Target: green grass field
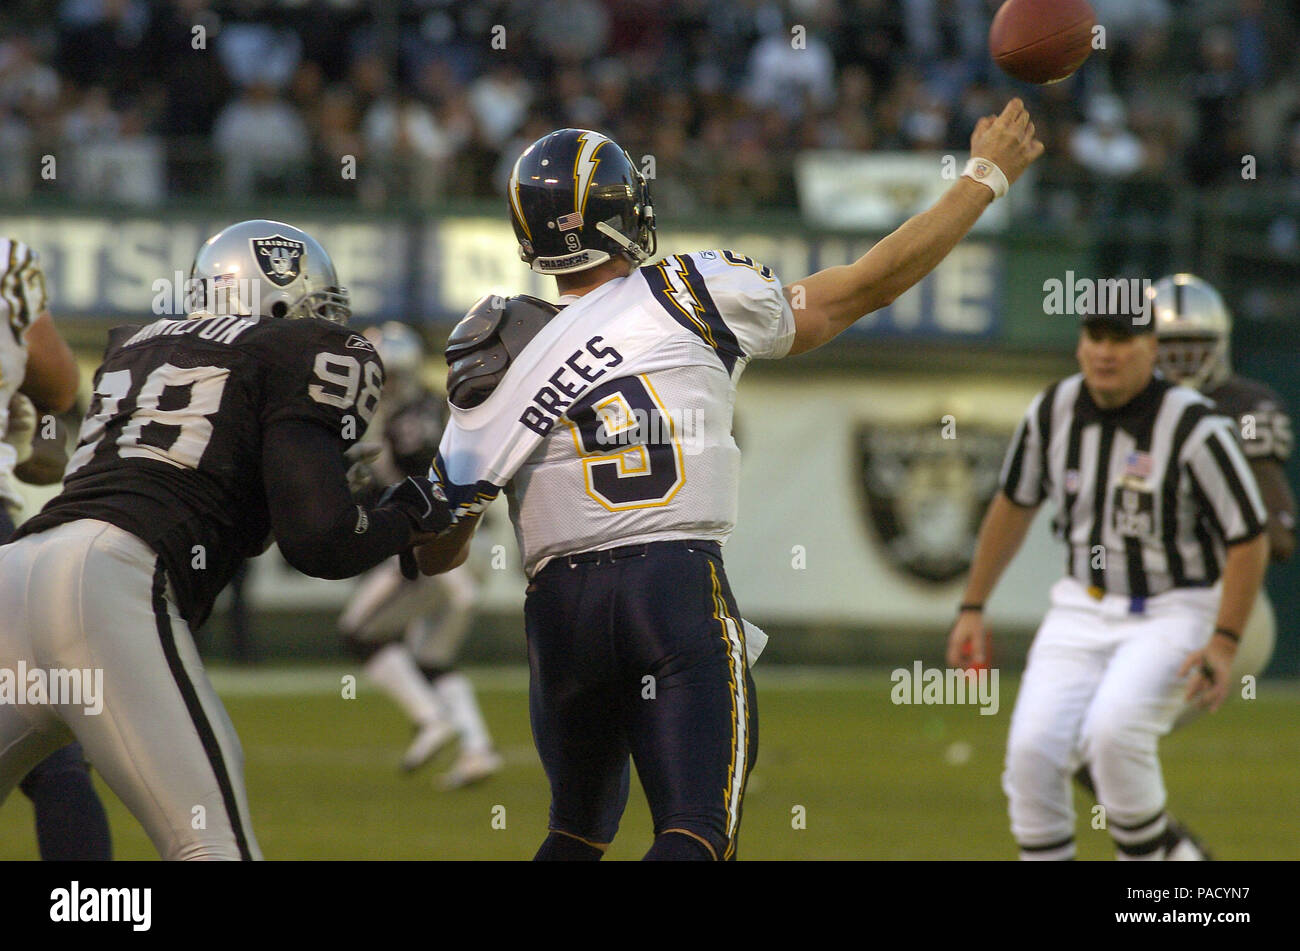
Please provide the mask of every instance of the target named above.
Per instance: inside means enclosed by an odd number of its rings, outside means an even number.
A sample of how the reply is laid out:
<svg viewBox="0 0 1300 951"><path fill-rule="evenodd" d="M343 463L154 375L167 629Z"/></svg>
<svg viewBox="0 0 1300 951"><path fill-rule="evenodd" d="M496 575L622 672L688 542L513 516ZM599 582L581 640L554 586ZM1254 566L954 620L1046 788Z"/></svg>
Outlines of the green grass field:
<svg viewBox="0 0 1300 951"><path fill-rule="evenodd" d="M342 668L216 669L212 675L242 738L255 832L267 859L529 859L544 835L548 792L528 728L524 670L487 668L471 671L487 718L507 763L504 771L479 786L454 792L437 791L432 778L447 765L445 758L410 778L396 768L410 731L398 709L363 683L357 700L340 699ZM1004 677L1000 712L982 717L975 706L894 706L888 670L805 670L759 665L760 754L747 794L740 855L744 859L1014 859L999 774L1016 682ZM1300 859L1300 684L1263 682L1256 701L1237 700L1165 740L1162 750L1171 807L1221 859ZM0 860L36 857L30 803L16 790L0 811ZM620 833L609 853L610 859L638 859L650 842L650 822L639 787L635 787ZM136 822L101 783L119 859L157 858ZM1084 859L1111 859L1109 836L1088 826L1090 801L1079 795L1079 856ZM796 806L803 806L806 828L793 828Z"/></svg>

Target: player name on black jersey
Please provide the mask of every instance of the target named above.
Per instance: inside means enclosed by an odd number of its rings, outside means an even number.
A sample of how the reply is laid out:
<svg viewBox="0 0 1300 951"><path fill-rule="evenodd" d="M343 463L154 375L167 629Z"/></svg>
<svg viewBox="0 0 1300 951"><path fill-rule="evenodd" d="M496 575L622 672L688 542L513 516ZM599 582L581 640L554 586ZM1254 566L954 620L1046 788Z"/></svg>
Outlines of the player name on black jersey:
<svg viewBox="0 0 1300 951"><path fill-rule="evenodd" d="M233 316L213 316L206 318L176 319L163 319L146 326L122 344L123 347L130 347L162 335L172 335L193 334L201 339L223 344L233 343L243 332L259 323L257 318Z"/></svg>

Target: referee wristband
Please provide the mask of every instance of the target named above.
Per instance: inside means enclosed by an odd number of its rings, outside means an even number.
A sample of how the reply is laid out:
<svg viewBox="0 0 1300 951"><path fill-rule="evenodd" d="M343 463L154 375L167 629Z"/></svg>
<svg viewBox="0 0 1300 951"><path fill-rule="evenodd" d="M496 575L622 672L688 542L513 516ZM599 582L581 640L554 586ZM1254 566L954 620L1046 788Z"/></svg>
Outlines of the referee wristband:
<svg viewBox="0 0 1300 951"><path fill-rule="evenodd" d="M958 613L973 612L982 613L984 606L982 603L965 603L960 605Z"/></svg>
<svg viewBox="0 0 1300 951"><path fill-rule="evenodd" d="M1241 640L1240 635L1233 631L1224 627L1218 627L1214 629L1214 634L1226 637L1234 642L1239 644Z"/></svg>
<svg viewBox="0 0 1300 951"><path fill-rule="evenodd" d="M1010 183L1002 170L994 163L987 159L973 156L967 163L962 172L962 176L989 187L993 192L995 200L1006 195L1010 187Z"/></svg>

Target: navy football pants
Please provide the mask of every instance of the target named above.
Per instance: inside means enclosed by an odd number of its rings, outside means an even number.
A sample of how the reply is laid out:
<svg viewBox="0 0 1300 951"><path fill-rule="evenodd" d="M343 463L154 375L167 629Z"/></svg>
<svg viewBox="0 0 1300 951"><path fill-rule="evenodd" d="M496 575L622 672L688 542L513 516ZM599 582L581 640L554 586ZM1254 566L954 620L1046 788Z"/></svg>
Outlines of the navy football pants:
<svg viewBox="0 0 1300 951"><path fill-rule="evenodd" d="M628 797L630 755L647 796L656 835L679 831L705 843L716 859L734 858L745 783L757 753L757 712L753 682L748 670L740 615L727 583L717 542L675 541L636 545L554 559L529 584L525 610L530 666L530 712L534 738L551 786L550 829L600 846L612 841Z"/></svg>

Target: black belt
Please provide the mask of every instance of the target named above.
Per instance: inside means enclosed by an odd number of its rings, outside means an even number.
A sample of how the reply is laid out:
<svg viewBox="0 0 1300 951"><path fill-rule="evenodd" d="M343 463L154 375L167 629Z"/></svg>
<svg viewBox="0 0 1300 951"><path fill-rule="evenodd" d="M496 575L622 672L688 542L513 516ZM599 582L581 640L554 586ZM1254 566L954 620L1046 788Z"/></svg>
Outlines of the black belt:
<svg viewBox="0 0 1300 951"><path fill-rule="evenodd" d="M581 564L591 564L612 563L632 558L644 557L653 550L668 550L679 548L695 551L703 551L720 558L722 549L718 542L709 540L670 540L581 552L556 558L556 562L566 562L571 568Z"/></svg>

